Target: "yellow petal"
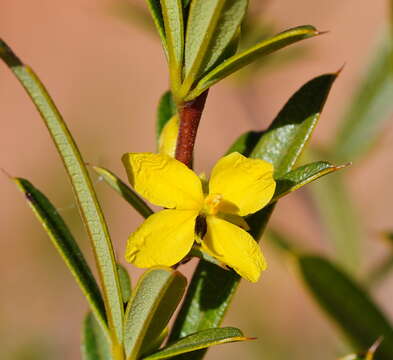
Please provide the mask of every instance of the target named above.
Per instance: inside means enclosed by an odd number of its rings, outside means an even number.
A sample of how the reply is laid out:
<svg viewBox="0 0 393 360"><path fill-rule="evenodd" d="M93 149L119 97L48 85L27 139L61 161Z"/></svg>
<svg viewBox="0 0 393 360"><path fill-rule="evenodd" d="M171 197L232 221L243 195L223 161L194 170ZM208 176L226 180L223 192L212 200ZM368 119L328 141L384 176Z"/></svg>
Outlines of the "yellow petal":
<svg viewBox="0 0 393 360"><path fill-rule="evenodd" d="M177 160L165 154L141 153L130 153L123 155L122 160L127 172L130 183L136 191L152 203L159 206L187 210L193 210L200 209L203 201L203 195L201 182L197 175L185 165Z"/></svg>
<svg viewBox="0 0 393 360"><path fill-rule="evenodd" d="M273 178L273 166L264 160L247 158L239 153L235 152L226 156L219 160L213 169L209 185L209 194L221 194L224 200L232 204L232 210L229 205L226 210L222 209L223 212L228 212L243 216L253 213L259 210L269 203L275 191L275 182Z"/></svg>
<svg viewBox="0 0 393 360"><path fill-rule="evenodd" d="M242 229L226 221L214 216L209 216L206 218L207 224L207 232L201 244L202 250L206 252L234 269L237 273L251 282L255 282L259 279L261 272L266 269L266 263L259 246L257 242L253 239L251 235Z"/></svg>
<svg viewBox="0 0 393 360"><path fill-rule="evenodd" d="M155 266L171 266L177 263L183 259L191 249L194 241L195 222L198 214L196 211L178 210L164 210L150 216L128 239L126 253L126 260L138 267L143 268L147 268Z"/></svg>
<svg viewBox="0 0 393 360"><path fill-rule="evenodd" d="M162 154L166 154L172 157L175 157L176 148L179 129L179 119L178 115L174 115L165 125L160 136L159 141L159 152Z"/></svg>

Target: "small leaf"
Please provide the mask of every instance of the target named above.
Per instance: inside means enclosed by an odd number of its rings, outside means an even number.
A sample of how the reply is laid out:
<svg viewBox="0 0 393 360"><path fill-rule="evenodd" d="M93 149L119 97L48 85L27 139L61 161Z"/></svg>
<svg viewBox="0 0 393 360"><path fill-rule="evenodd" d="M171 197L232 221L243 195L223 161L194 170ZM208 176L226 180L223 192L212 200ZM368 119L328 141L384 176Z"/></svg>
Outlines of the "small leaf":
<svg viewBox="0 0 393 360"><path fill-rule="evenodd" d="M326 175L337 171L343 169L348 165L340 166L335 166L327 162L323 161L319 161L302 166L296 169L291 171L277 179L276 180L276 188L275 193L271 202L274 202L291 192L295 191L308 184Z"/></svg>
<svg viewBox="0 0 393 360"><path fill-rule="evenodd" d="M298 262L300 272L309 290L321 306L332 318L347 336L359 350L366 349L379 338L382 337L383 341L376 353L375 360L389 360L393 359L393 330L390 323L380 309L376 306L367 293L348 276L332 263L321 257L308 255L299 257Z"/></svg>
<svg viewBox="0 0 393 360"><path fill-rule="evenodd" d="M365 72L366 76L362 81L348 110L342 122L336 138L336 142L332 148L334 152L334 156L341 161L353 161L365 154L376 141L381 132L384 123L388 121L393 111L393 102L390 100L393 92L393 54L391 48L392 41L389 36L386 36L382 45L376 52L375 58L367 71Z"/></svg>
<svg viewBox="0 0 393 360"><path fill-rule="evenodd" d="M4 42L0 39L0 57L11 69L26 91L37 108L48 129L53 141L64 164L74 190L77 202L92 245L104 295L104 299L109 327L113 335L114 349L122 342L123 329L123 314L124 310L121 296L114 251L106 223L84 161L74 140L63 119L44 86L34 72L28 66L24 65Z"/></svg>
<svg viewBox="0 0 393 360"><path fill-rule="evenodd" d="M176 106L171 92L168 91L164 93L160 99L157 111L156 134L157 143L159 139L161 134L161 133L164 128L166 124L177 112Z"/></svg>
<svg viewBox="0 0 393 360"><path fill-rule="evenodd" d="M169 61L170 74L172 86L172 91L178 92L176 91L180 86L182 75L183 56L184 44L184 35L183 12L183 6L181 0L161 0L161 5L165 28Z"/></svg>
<svg viewBox="0 0 393 360"><path fill-rule="evenodd" d="M249 338L244 337L242 332L238 329L229 327L224 328L217 328L204 330L181 339L169 345L157 352L144 358L144 360L154 360L167 359L174 356L191 352L197 350L207 348L212 346L226 343L250 340Z"/></svg>
<svg viewBox="0 0 393 360"><path fill-rule="evenodd" d="M125 267L120 264L117 264L117 267L119 275L120 284L122 295L123 303L128 303L132 293L132 289L130 277Z"/></svg>
<svg viewBox="0 0 393 360"><path fill-rule="evenodd" d="M182 91L186 94L197 79L215 64L237 33L247 8L248 0L226 1L228 0L194 0L190 8L187 26L187 30L185 46L185 78Z"/></svg>
<svg viewBox="0 0 393 360"><path fill-rule="evenodd" d="M108 343L108 339L104 334L99 326L92 313L88 313L84 321L83 327L82 352L82 360L111 360L112 358L110 350L110 344Z"/></svg>
<svg viewBox="0 0 393 360"><path fill-rule="evenodd" d="M320 34L313 26L300 26L283 32L269 39L264 41L245 51L239 53L231 57L221 64L216 67L200 80L190 94L184 99L187 101L194 99L206 90L219 81L252 62L261 57L269 54L294 43Z"/></svg>
<svg viewBox="0 0 393 360"><path fill-rule="evenodd" d="M160 37L161 41L161 42L166 53L167 53L168 49L167 48L167 42L165 32L164 18L163 18L160 0L146 0L156 28Z"/></svg>
<svg viewBox="0 0 393 360"><path fill-rule="evenodd" d="M102 176L103 180L113 189L125 200L142 216L146 218L153 214L153 212L147 204L127 185L119 178L113 173L106 169L96 166L92 166L93 170L99 175Z"/></svg>
<svg viewBox="0 0 393 360"><path fill-rule="evenodd" d="M65 222L45 195L36 188L27 180L20 178L14 178L15 183L24 194L29 205L49 236L53 244L61 256L80 287L102 328L108 331L106 321L105 310L104 305L99 288L88 264L84 257L82 252Z"/></svg>
<svg viewBox="0 0 393 360"><path fill-rule="evenodd" d="M180 273L168 268L154 268L145 272L139 280L137 286L127 307L125 322L125 351L127 360L134 360L144 355L146 349L150 348L150 343L156 340L164 330L183 295L186 285L186 279Z"/></svg>

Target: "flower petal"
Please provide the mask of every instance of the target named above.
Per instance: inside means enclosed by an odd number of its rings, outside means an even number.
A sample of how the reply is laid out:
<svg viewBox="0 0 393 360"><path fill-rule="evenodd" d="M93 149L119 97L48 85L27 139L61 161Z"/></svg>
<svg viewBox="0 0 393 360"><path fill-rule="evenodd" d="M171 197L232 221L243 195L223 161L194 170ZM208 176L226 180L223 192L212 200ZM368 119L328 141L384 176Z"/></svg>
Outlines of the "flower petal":
<svg viewBox="0 0 393 360"><path fill-rule="evenodd" d="M177 263L183 259L191 249L194 241L195 223L198 214L196 211L178 210L164 210L150 216L128 239L126 254L126 260L138 267L143 268L147 268L160 265L165 266L171 266Z"/></svg>
<svg viewBox="0 0 393 360"><path fill-rule="evenodd" d="M152 203L159 206L187 210L193 210L200 209L203 199L203 195L201 181L195 173L185 165L177 160L165 154L141 153L130 153L123 155L122 160L127 172L130 183L136 191Z"/></svg>
<svg viewBox="0 0 393 360"><path fill-rule="evenodd" d="M251 235L242 229L226 221L214 216L209 216L206 218L207 224L207 232L202 242L201 249L234 269L241 276L252 282L258 281L261 271L265 270L267 265L259 246L257 242L253 239Z"/></svg>
<svg viewBox="0 0 393 360"><path fill-rule="evenodd" d="M233 204L233 208L238 210L231 210L228 206L229 211L241 216L245 216L259 210L269 203L275 191L275 182L273 178L273 166L264 160L247 158L239 153L235 152L226 156L219 160L213 169L209 185L209 194L221 194L225 200Z"/></svg>

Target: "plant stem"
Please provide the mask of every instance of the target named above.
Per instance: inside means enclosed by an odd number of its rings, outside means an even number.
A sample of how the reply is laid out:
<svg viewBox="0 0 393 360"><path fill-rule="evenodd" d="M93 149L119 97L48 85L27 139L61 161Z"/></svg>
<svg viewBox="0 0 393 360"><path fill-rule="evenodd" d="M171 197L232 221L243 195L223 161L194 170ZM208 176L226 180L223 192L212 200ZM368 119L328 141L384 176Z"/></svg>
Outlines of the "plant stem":
<svg viewBox="0 0 393 360"><path fill-rule="evenodd" d="M197 131L204 107L208 93L208 89L194 100L185 103L179 106L180 127L177 141L176 154L176 159L182 162L186 165L191 168L192 166L193 153Z"/></svg>

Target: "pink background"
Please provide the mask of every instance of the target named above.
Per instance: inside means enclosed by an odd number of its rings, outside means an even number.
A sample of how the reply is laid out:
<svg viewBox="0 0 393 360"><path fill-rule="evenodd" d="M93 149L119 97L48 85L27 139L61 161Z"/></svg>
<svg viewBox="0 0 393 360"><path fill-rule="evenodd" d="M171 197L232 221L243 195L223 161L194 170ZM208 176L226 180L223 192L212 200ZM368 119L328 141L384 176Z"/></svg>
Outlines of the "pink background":
<svg viewBox="0 0 393 360"><path fill-rule="evenodd" d="M86 161L110 168L124 177L119 156L128 151L154 151L154 120L158 98L168 87L166 63L157 37L135 24L131 24L117 15L115 9L123 0L90 1L86 0L53 1L0 0L0 34L23 60L34 68L48 88L79 144ZM260 72L252 90L252 109L257 116L251 119L240 99L241 90L230 78L212 89L197 140L196 169L207 172L240 132L250 129L261 129L267 125L294 91L310 78L325 72L337 71L345 62L345 68L335 85L312 142L327 145L334 135L336 128L387 21L388 2L383 0L277 1L267 1L265 19L275 24L278 31L293 26L310 23L331 33L306 42L306 57L269 73ZM15 186L7 177L0 174L1 207L0 298L0 358L5 359L79 359L81 323L87 308L86 302L56 252ZM224 324L239 327L249 336L257 336L259 340L245 344L233 344L215 348L209 354L208 359L334 359L346 352L333 327L319 311L298 280L291 264L267 244L264 250L270 266L260 282L255 285L243 282ZM65 173L39 116L19 84L4 65L0 64L0 114L1 119L0 166L14 176L26 177L47 194L70 224L82 247L88 251L88 241L79 220ZM387 249L378 242L378 232L392 228L393 169L390 155L393 149L393 128L390 122L386 127L376 148L365 160L346 171L350 193L363 217L366 231L363 243L364 255L360 272L365 273L374 259ZM294 233L311 249L328 249L319 224L313 222L300 192L283 200L274 215L273 222ZM122 260L127 237L142 219L124 202L102 184L96 184L118 253ZM389 314L393 316L393 309L388 300L393 294L392 281L387 280L377 291L376 299ZM135 279L137 272L128 266ZM190 274L192 263L184 270ZM43 351L35 358L34 351Z"/></svg>

